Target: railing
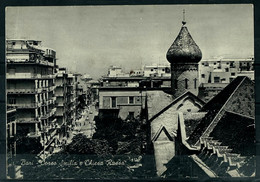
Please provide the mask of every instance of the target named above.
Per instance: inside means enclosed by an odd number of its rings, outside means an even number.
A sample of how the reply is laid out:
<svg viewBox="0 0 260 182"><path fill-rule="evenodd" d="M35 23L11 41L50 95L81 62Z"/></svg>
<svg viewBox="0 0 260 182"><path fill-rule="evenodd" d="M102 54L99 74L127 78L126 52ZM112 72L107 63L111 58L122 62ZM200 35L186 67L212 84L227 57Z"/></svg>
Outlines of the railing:
<svg viewBox="0 0 260 182"><path fill-rule="evenodd" d="M64 106L64 103L58 103L57 106Z"/></svg>
<svg viewBox="0 0 260 182"><path fill-rule="evenodd" d="M33 78L31 79L41 78L41 75L40 74L26 73L18 73L12 74L6 73L6 78L9 79L29 79Z"/></svg>
<svg viewBox="0 0 260 182"><path fill-rule="evenodd" d="M57 109L55 108L53 108L50 113L50 116L54 115Z"/></svg>
<svg viewBox="0 0 260 182"><path fill-rule="evenodd" d="M19 118L21 119L17 119L17 123L36 123L41 122L36 118Z"/></svg>
<svg viewBox="0 0 260 182"><path fill-rule="evenodd" d="M54 115L59 116L63 116L65 114L61 112L56 112L56 114Z"/></svg>
<svg viewBox="0 0 260 182"><path fill-rule="evenodd" d="M40 116L41 119L46 119L50 117L51 116L50 113L51 112L47 113L43 114L45 115Z"/></svg>
<svg viewBox="0 0 260 182"><path fill-rule="evenodd" d="M26 135L29 137L40 137L41 133L39 132L31 132Z"/></svg>
<svg viewBox="0 0 260 182"><path fill-rule="evenodd" d="M20 59L8 58L8 55L7 58L7 63L32 63L45 65L52 66L53 68L54 64L54 63L42 60L36 59L37 60L27 59ZM19 51L24 51L28 52L28 49L16 49ZM9 50L8 48L7 50Z"/></svg>
<svg viewBox="0 0 260 182"><path fill-rule="evenodd" d="M7 93L10 93L8 94L13 93L20 93L18 94L23 93L37 93L38 89L30 88L32 89L7 89Z"/></svg>
<svg viewBox="0 0 260 182"><path fill-rule="evenodd" d="M53 91L56 87L57 86L52 86L48 88L48 91Z"/></svg>
<svg viewBox="0 0 260 182"><path fill-rule="evenodd" d="M57 97L55 96L51 98L53 99L51 100L56 101Z"/></svg>
<svg viewBox="0 0 260 182"><path fill-rule="evenodd" d="M55 78L55 75L45 75L30 73L16 73L14 74L6 73L6 78L9 79L39 79L43 78L43 79L45 78L46 79L50 78L51 79Z"/></svg>
<svg viewBox="0 0 260 182"><path fill-rule="evenodd" d="M39 103L27 103L25 104L7 104L7 106L18 108L34 108L39 107Z"/></svg>

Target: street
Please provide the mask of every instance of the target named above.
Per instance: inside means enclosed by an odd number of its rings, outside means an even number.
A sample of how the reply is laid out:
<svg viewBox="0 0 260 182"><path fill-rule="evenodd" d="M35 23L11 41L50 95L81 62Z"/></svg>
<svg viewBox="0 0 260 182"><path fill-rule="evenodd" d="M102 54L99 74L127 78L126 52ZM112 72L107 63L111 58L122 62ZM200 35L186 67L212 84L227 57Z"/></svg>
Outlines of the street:
<svg viewBox="0 0 260 182"><path fill-rule="evenodd" d="M88 138L92 138L92 137L95 132L95 123L94 118L98 113L95 109L95 104L93 104L88 107L86 107L86 108L82 114L82 118L76 121L76 125L71 133L72 135L73 136L74 136L81 133L82 134L83 134Z"/></svg>

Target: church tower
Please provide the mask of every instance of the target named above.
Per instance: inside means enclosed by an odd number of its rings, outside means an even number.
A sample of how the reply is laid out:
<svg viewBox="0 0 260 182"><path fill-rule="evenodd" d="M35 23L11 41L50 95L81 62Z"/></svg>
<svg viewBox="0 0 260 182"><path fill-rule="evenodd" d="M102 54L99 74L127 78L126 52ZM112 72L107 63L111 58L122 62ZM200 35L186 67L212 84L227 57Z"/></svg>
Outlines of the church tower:
<svg viewBox="0 0 260 182"><path fill-rule="evenodd" d="M171 64L171 87L174 93L174 96L177 97L184 93L184 92L189 91L198 96L198 88L199 84L198 75L198 62L202 59L202 54L200 49L193 39L188 30L186 26L185 15L185 11L183 11L183 18L181 30L173 43L168 50L166 55L167 59Z"/></svg>

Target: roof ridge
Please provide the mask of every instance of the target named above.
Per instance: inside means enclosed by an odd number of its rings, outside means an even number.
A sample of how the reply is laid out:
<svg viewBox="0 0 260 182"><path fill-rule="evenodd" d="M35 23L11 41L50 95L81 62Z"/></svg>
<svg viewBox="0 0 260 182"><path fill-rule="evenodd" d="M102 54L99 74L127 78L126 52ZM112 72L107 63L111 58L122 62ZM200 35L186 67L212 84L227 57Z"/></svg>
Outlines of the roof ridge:
<svg viewBox="0 0 260 182"><path fill-rule="evenodd" d="M156 114L152 117L150 117L152 118L148 120L151 122L152 121L163 113L167 110L181 98L187 94L191 94L189 95L195 98L201 102L205 104L206 103L191 92L189 91L187 91L185 92L181 95L176 98L169 104Z"/></svg>
<svg viewBox="0 0 260 182"><path fill-rule="evenodd" d="M246 118L256 120L254 119L256 118L252 117L238 113L233 111L229 111L225 110L226 112L237 115L242 116L240 117L245 117Z"/></svg>
<svg viewBox="0 0 260 182"><path fill-rule="evenodd" d="M224 109L224 108L234 94L245 80L247 77L243 77L243 78L233 91L230 96L229 96L225 102L216 114L214 118L212 119L210 123L201 135L202 136L205 134L214 123L215 120ZM195 144L196 146L200 140L198 139Z"/></svg>
<svg viewBox="0 0 260 182"><path fill-rule="evenodd" d="M202 110L203 112L203 108L209 104L211 101L212 103L212 100L219 96L219 95L227 90L231 87L232 88L231 86L237 82L233 82L239 79L240 78L242 79L236 86L229 97L227 98L225 103L223 105L227 104L226 103L230 98L233 94L238 88L241 84L247 77L248 76L238 76L235 80L228 84L224 89L211 99L203 106ZM221 108L218 110L221 110L222 106Z"/></svg>

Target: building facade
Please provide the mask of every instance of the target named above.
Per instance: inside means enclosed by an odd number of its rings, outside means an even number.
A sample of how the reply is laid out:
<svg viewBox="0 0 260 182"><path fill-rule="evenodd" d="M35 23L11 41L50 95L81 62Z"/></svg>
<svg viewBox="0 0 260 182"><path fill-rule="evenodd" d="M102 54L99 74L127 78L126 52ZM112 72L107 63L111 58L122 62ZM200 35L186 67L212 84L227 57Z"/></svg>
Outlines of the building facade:
<svg viewBox="0 0 260 182"><path fill-rule="evenodd" d="M252 80L254 80L254 66L253 68L254 62L254 58L218 58L220 59L216 59L202 60L199 64L200 69L199 72L199 77L200 83L229 83L233 80L238 76L246 76L250 78Z"/></svg>
<svg viewBox="0 0 260 182"><path fill-rule="evenodd" d="M155 64L153 65L147 65L143 66L143 71L144 75L142 76L147 77L171 77L171 72L170 65L163 65Z"/></svg>
<svg viewBox="0 0 260 182"><path fill-rule="evenodd" d="M116 117L119 117L124 120L127 119L133 119L138 117L141 113L142 108L144 107L145 101L145 92L138 88L115 88L102 87L100 88L99 89L99 113L100 117L106 117L110 114Z"/></svg>
<svg viewBox="0 0 260 182"><path fill-rule="evenodd" d="M6 74L7 84L7 107L12 107L16 108L17 118L17 125L16 123L17 134L28 137L35 138L40 140L45 149L47 149L54 138L56 131L55 124L56 126L56 120L55 115L56 111L55 102L56 98L54 93L55 87L54 78L55 80L54 67L56 64L56 52L52 49L41 47L41 41L29 40L7 40L6 43L7 47L6 50L7 70Z"/></svg>

